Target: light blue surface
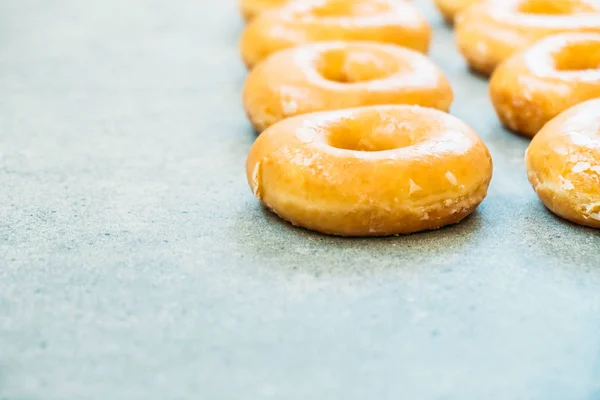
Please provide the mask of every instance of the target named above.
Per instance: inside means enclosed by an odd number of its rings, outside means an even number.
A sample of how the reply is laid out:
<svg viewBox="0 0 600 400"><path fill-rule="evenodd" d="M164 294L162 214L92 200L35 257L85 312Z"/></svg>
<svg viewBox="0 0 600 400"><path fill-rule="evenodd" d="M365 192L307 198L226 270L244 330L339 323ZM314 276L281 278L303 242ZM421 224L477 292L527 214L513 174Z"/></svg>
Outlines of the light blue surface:
<svg viewBox="0 0 600 400"><path fill-rule="evenodd" d="M244 175L245 156L254 138L240 105L240 91L245 73L238 56L237 39L242 27L234 1L82 0L23 0L0 2L0 400L83 399L323 399L487 399L600 400L600 234L559 220L546 212L527 183L522 158L528 141L502 131L488 102L485 82L468 74L451 41L451 34L428 3L416 2L426 11L436 30L433 56L449 76L457 92L454 113L468 121L486 141L494 157L495 173L489 195L477 214L459 226L432 233L378 240L330 238L293 228L260 208L247 187Z"/></svg>

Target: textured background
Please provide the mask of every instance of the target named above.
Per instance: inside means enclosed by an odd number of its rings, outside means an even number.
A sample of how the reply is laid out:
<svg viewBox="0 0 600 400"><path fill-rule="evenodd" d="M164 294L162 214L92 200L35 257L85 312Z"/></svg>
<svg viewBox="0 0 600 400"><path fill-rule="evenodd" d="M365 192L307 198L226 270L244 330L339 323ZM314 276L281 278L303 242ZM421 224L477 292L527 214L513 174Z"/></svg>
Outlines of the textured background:
<svg viewBox="0 0 600 400"><path fill-rule="evenodd" d="M331 238L293 228L260 208L245 184L244 160L254 137L241 110L240 89L246 72L239 61L237 39L242 27L234 1L166 0L3 0L0 9L0 399L309 399L600 399L600 233L558 220L544 210L526 181L522 158L528 141L501 130L487 99L486 82L467 73L451 42L451 36L429 3L417 2L437 28L432 55L450 77L457 93L453 112L470 123L488 144L494 158L495 174L488 197L475 215L457 227L406 237L373 240Z"/></svg>

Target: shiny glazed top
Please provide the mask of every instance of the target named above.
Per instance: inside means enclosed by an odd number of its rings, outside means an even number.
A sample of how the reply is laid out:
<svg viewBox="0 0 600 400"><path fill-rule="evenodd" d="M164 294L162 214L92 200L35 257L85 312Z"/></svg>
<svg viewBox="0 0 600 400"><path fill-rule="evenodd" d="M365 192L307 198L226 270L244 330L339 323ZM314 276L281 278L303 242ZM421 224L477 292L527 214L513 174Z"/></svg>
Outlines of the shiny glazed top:
<svg viewBox="0 0 600 400"><path fill-rule="evenodd" d="M600 97L600 34L588 33L566 33L551 36L538 42L523 52L511 57L496 69L490 82L490 92L493 103L505 125L514 130L532 137L542 128L544 124L571 106L593 98Z"/></svg>
<svg viewBox="0 0 600 400"><path fill-rule="evenodd" d="M306 45L279 52L266 60L251 71L246 81L243 94L245 107L258 132L275 122L286 117L312 112L381 104L414 104L448 110L453 98L450 84L441 71L425 56L417 52L394 45L364 42L322 42Z"/></svg>
<svg viewBox="0 0 600 400"><path fill-rule="evenodd" d="M488 69L492 69L498 64L516 52L549 35L566 32L595 32L600 33L600 3L592 0L488 0L469 7L458 15L456 22L456 33L459 46L464 54L473 58L480 59L479 63L490 64Z"/></svg>
<svg viewBox="0 0 600 400"><path fill-rule="evenodd" d="M303 196L313 193L316 208L319 200L327 204L328 199L342 199L342 206L351 209L375 202L388 209L396 207L399 200L409 209L431 206L440 202L460 200L465 194L488 184L491 173L491 159L487 149L479 137L464 123L451 115L433 109L414 106L373 106L290 118L273 126L260 135L251 150L248 160L248 179L253 190L261 192L253 176L256 163L268 163L271 168L264 168L261 177L263 186L266 181L277 182L278 191ZM265 193L256 193L260 197Z"/></svg>

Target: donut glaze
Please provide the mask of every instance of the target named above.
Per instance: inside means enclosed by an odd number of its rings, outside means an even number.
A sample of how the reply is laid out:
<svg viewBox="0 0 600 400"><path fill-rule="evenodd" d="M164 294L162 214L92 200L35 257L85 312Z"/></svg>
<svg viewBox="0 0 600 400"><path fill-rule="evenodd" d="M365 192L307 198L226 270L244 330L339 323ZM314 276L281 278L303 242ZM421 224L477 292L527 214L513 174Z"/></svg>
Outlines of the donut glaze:
<svg viewBox="0 0 600 400"><path fill-rule="evenodd" d="M548 123L533 139L526 153L526 165L529 180L541 200L549 210L561 217L576 223L600 229L600 99L594 99L572 107Z"/></svg>
<svg viewBox="0 0 600 400"><path fill-rule="evenodd" d="M492 163L488 150L479 137L465 124L453 116L434 109L403 105L365 107L329 112L308 114L287 119L272 126L259 136L250 151L247 163L247 178L252 191L264 205L292 224L328 234L348 236L380 236L409 233L438 228L459 222L471 213L485 197L492 173Z"/></svg>
<svg viewBox="0 0 600 400"><path fill-rule="evenodd" d="M280 8L288 3L293 0L239 0L240 9L241 13L245 21L249 21L256 17L259 14L266 11L274 10Z"/></svg>
<svg viewBox="0 0 600 400"><path fill-rule="evenodd" d="M414 104L448 111L453 98L451 86L441 71L425 56L420 53L394 45L365 42L320 42L288 49L274 54L251 71L246 81L243 93L244 106L251 122L258 132L283 119L297 115L314 112L383 104Z"/></svg>
<svg viewBox="0 0 600 400"><path fill-rule="evenodd" d="M455 16L461 11L467 8L467 7L481 0L435 0L436 6L440 11L445 21L450 24L454 23Z"/></svg>
<svg viewBox="0 0 600 400"><path fill-rule="evenodd" d="M490 81L490 94L492 102L500 119L507 128L527 136L533 136L549 121L565 110L572 106L587 100L600 97L600 34L582 33L572 33L552 36L542 40L527 50L512 57L497 68Z"/></svg>
<svg viewBox="0 0 600 400"><path fill-rule="evenodd" d="M544 37L554 34L572 32L587 32L600 33L600 2L593 0L488 0L469 7L458 15L456 22L456 38L458 47L472 70L486 76L490 75L497 66L516 52L523 50Z"/></svg>
<svg viewBox="0 0 600 400"><path fill-rule="evenodd" d="M410 3L400 0L305 0L292 2L278 10L262 13L247 25L242 35L240 46L243 60L249 69L273 53L288 48L312 42L341 40L368 41L396 44L425 53L428 49L430 38L430 27L418 10Z"/></svg>

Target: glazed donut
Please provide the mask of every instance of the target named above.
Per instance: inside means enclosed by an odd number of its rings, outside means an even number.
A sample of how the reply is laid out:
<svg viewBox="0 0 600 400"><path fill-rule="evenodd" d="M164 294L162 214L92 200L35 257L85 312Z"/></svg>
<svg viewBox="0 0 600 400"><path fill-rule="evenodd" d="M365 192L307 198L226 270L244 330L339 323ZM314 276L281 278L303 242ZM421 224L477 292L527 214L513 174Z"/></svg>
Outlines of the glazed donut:
<svg viewBox="0 0 600 400"><path fill-rule="evenodd" d="M448 111L453 98L451 86L441 71L425 56L420 53L394 45L364 42L320 42L288 49L275 54L254 68L248 76L243 90L243 100L247 115L258 132L285 118L306 113L381 104L414 104Z"/></svg>
<svg viewBox="0 0 600 400"><path fill-rule="evenodd" d="M563 218L582 225L600 228L600 99L594 99L572 107L548 123L533 139L526 153L526 165L529 180L542 201L549 210Z"/></svg>
<svg viewBox="0 0 600 400"><path fill-rule="evenodd" d="M590 99L600 97L600 34L584 33L572 33L552 36L542 40L523 52L513 56L496 69L490 82L490 96L499 118L506 127L516 132L532 137L549 121L563 111L574 105Z"/></svg>
<svg viewBox="0 0 600 400"><path fill-rule="evenodd" d="M292 0L240 0L240 9L244 20L249 21L251 20L261 12L266 11L277 9L283 6Z"/></svg>
<svg viewBox="0 0 600 400"><path fill-rule="evenodd" d="M455 17L458 13L472 4L481 1L479 0L435 0L436 5L446 22L450 24L454 22Z"/></svg>
<svg viewBox="0 0 600 400"><path fill-rule="evenodd" d="M370 41L397 44L423 52L427 52L430 38L430 28L426 21L412 4L399 0L305 0L292 2L278 10L261 14L247 25L241 40L241 51L244 62L250 68L276 51L312 42L338 40Z"/></svg>
<svg viewBox="0 0 600 400"><path fill-rule="evenodd" d="M459 222L473 211L485 197L492 173L492 162L487 148L478 136L465 124L453 116L435 109L404 105L366 107L302 115L284 120L274 125L261 134L251 148L247 162L247 178L252 191L269 209L293 224L324 233L345 236L380 236L409 233L437 228Z"/></svg>
<svg viewBox="0 0 600 400"><path fill-rule="evenodd" d="M488 0L469 7L458 15L456 22L456 38L458 47L472 70L486 76L490 75L499 64L518 51L523 50L543 38L552 34L571 32L593 32L600 33L600 3L595 0Z"/></svg>

